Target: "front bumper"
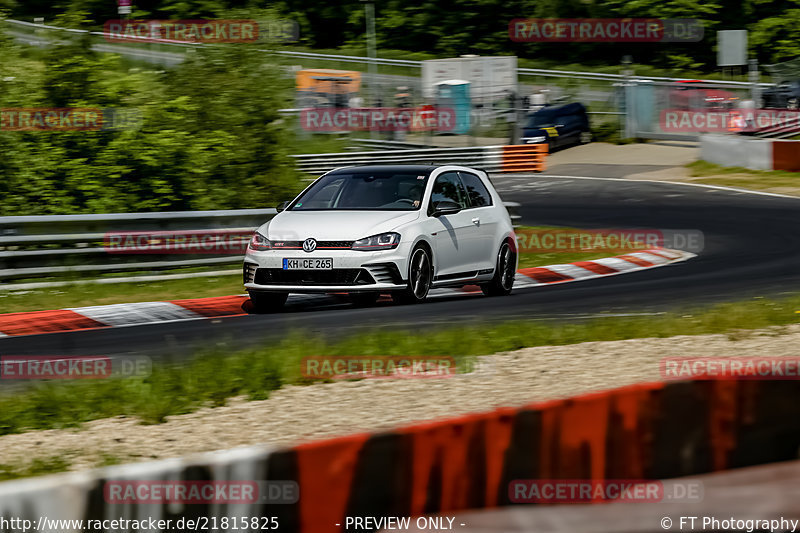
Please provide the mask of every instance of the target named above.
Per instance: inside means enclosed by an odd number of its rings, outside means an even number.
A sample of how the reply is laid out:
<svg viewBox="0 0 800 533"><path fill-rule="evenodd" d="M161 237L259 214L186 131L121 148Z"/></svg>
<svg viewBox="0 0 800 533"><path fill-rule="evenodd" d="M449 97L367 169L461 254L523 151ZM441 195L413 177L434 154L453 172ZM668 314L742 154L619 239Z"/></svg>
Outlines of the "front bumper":
<svg viewBox="0 0 800 533"><path fill-rule="evenodd" d="M364 252L349 250L319 250L309 253L298 250L269 250L260 252L248 250L244 263L244 286L249 291L306 293L347 292L384 292L406 288L405 275L407 268L409 245L401 243L396 249L370 252ZM283 258L298 259L333 258L333 270L282 270Z"/></svg>

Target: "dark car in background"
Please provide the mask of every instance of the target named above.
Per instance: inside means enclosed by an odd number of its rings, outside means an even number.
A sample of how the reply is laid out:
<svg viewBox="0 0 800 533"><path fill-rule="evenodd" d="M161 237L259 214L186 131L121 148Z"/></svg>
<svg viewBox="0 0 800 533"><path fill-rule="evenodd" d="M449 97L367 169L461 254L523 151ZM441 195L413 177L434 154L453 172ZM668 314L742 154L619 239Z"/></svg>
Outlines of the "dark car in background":
<svg viewBox="0 0 800 533"><path fill-rule="evenodd" d="M557 106L546 106L534 112L528 114L524 126L521 140L522 144L531 144L548 143L550 153L558 148L591 142L592 136L587 111L584 105L579 103L573 103Z"/></svg>
<svg viewBox="0 0 800 533"><path fill-rule="evenodd" d="M780 108L796 110L800 109L800 80L786 81L782 82L773 88L766 89L762 92L762 96L765 108Z"/></svg>

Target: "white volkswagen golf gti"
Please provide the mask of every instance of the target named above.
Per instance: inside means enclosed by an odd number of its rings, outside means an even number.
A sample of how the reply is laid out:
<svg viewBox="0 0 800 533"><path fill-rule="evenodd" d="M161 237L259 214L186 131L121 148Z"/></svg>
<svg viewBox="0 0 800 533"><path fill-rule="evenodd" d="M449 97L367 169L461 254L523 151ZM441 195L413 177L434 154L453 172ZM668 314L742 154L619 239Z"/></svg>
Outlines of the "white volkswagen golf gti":
<svg viewBox="0 0 800 533"><path fill-rule="evenodd" d="M479 285L486 295L506 295L511 292L517 266L516 239L509 215L485 172L460 166L377 165L341 168L324 174L294 199L281 205L276 216L259 228L250 241L244 261L244 283L256 311L263 312L281 308L290 293L349 293L355 302L362 305L373 304L381 293L390 293L394 301L405 303L422 302L431 288Z"/></svg>

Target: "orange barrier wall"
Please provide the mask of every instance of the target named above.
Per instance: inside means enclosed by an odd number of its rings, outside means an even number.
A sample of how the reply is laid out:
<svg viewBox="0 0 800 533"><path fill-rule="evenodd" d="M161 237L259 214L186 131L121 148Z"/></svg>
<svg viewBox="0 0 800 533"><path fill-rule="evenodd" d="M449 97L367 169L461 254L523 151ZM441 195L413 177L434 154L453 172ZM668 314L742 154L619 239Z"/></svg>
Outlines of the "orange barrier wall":
<svg viewBox="0 0 800 533"><path fill-rule="evenodd" d="M800 381L727 381L722 380L643 384L589 395L408 426L380 434L362 434L305 444L289 449L230 450L193 458L108 467L80 475L64 474L0 483L0 515L36 519L40 509L60 510L58 518L102 519L115 516L168 519L237 516L277 517L282 532L325 533L342 531L346 517L410 516L511 505L507 487L515 479L660 479L695 475L739 467L796 459L800 441ZM212 480L293 480L299 484L299 500L293 504L254 503L247 507L226 504L158 505L108 504L104 499L105 481L120 479L205 481Z"/></svg>
<svg viewBox="0 0 800 533"><path fill-rule="evenodd" d="M546 170L546 158L548 151L547 144L528 144L524 145L508 145L503 147L502 164L502 172L541 172Z"/></svg>
<svg viewBox="0 0 800 533"><path fill-rule="evenodd" d="M690 475L794 458L800 441L800 383L792 381L697 381L639 385L597 394L411 426L385 434L353 436L299 446L293 449L301 495L295 515L300 532L336 532L347 516L404 516L508 505L508 485L511 480L564 478L655 479Z"/></svg>
<svg viewBox="0 0 800 533"><path fill-rule="evenodd" d="M787 171L800 172L800 141L774 140L772 142L773 166L773 170L783 170Z"/></svg>

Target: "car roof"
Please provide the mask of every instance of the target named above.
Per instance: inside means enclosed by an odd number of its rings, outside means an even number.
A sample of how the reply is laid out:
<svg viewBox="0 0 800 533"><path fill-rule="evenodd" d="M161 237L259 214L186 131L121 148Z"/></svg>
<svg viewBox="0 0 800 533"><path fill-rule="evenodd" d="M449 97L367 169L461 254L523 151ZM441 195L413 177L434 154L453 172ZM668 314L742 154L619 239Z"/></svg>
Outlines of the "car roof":
<svg viewBox="0 0 800 533"><path fill-rule="evenodd" d="M362 173L377 172L396 172L429 173L435 169L446 165L428 165L410 164L406 165L398 164L388 164L386 165L372 165L350 166L333 170L329 174L349 173L356 172Z"/></svg>
<svg viewBox="0 0 800 533"><path fill-rule="evenodd" d="M582 103L576 102L558 105L548 105L536 111L528 113L529 117L534 115L539 116L561 115L570 114L581 114L587 112L585 107Z"/></svg>

